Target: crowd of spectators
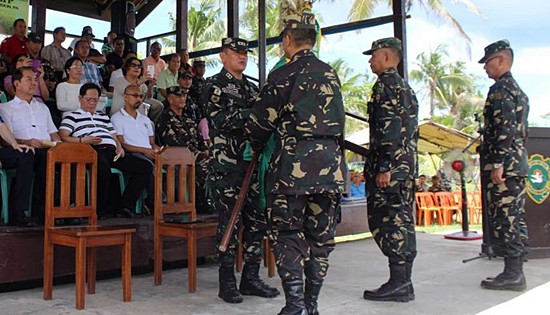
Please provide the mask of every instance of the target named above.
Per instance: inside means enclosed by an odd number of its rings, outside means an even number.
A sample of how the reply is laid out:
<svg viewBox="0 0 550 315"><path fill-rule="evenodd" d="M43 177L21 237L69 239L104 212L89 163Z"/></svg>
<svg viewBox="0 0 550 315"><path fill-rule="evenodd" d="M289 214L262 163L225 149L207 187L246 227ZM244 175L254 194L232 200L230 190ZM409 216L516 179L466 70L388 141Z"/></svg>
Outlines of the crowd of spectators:
<svg viewBox="0 0 550 315"><path fill-rule="evenodd" d="M100 52L94 47L92 26L83 27L80 37L75 38L66 49L63 45L67 38L66 28L60 26L53 29L53 41L44 46L43 38L34 33L27 33L27 25L24 19L16 19L13 24L13 34L0 43L0 135L3 144L0 150L0 167L17 169L16 185L11 186L8 225L33 226L44 221L44 206L46 151L60 141L90 144L98 153L98 180L97 211L100 219L116 216L134 217L137 201L145 189L147 197L143 203L143 212L150 213L153 207L154 155L164 146L184 146L198 154L197 182L205 175L209 152L208 127L200 100L201 90L205 83L205 61L196 59L190 66L188 50L184 49L166 57L166 61L161 57L162 45L155 41L150 47L150 55L143 60L138 59L135 52L126 48L126 38L113 31L108 32ZM111 175L111 168L118 168L129 180L124 192L118 192L112 182L118 177ZM29 196L32 190L34 197L31 204ZM198 184L196 189L203 190L203 184ZM115 190L119 195L112 196Z"/></svg>

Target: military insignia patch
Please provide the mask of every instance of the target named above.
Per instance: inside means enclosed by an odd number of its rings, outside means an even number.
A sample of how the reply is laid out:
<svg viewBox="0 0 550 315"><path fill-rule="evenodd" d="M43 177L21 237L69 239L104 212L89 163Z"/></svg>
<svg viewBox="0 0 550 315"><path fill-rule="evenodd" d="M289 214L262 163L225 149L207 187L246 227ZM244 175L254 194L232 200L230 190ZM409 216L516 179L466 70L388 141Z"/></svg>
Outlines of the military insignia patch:
<svg viewBox="0 0 550 315"><path fill-rule="evenodd" d="M526 183L527 193L531 200L537 204L542 204L547 198L550 193L550 158L546 158L539 154L535 154L530 156L528 161L529 167L527 179Z"/></svg>

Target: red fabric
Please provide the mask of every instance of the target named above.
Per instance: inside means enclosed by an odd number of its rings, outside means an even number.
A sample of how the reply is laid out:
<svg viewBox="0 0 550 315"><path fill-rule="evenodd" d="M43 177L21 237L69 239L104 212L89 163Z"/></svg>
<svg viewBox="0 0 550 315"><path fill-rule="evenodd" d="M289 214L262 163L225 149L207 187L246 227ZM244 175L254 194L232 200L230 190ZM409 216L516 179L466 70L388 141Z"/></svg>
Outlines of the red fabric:
<svg viewBox="0 0 550 315"><path fill-rule="evenodd" d="M7 56L11 59L12 59L19 54L24 54L28 53L28 51L26 45L26 39L22 41L21 41L14 35L5 39L4 39L0 45L0 53L1 53Z"/></svg>

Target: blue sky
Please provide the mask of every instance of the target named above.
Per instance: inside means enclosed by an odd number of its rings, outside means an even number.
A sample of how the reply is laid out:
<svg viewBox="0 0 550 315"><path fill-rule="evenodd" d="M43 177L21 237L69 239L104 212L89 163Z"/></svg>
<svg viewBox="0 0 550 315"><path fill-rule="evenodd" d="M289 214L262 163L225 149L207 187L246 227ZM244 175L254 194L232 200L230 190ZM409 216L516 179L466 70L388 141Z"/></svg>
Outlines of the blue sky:
<svg viewBox="0 0 550 315"><path fill-rule="evenodd" d="M550 124L539 117L550 112L550 106L546 105L550 97L550 23L547 18L550 11L550 2L542 0L471 0L482 11L480 16L469 11L462 5L447 0L443 2L463 27L472 40L470 55L465 41L452 29L433 15L428 15L421 7L413 7L409 13L411 17L407 22L409 70L414 69L416 56L421 52L433 50L440 44L446 44L452 60L461 60L467 62L467 69L481 78L483 94L493 82L486 77L481 65L476 62L482 56L484 47L494 41L504 38L509 39L515 53L515 61L512 72L522 88L530 98L531 111L529 117L530 122L540 124ZM371 42L378 38L392 36L393 32L391 25L387 25L339 35L328 36L322 41L321 59L327 61L342 58L359 73L370 72L368 65L368 58L360 53L370 47ZM47 29L51 30L57 26L64 25L69 33L79 34L84 25L92 25L96 36L101 39L110 29L110 23L62 14L49 10L47 18ZM170 31L170 25L167 12L175 10L175 0L165 0L159 6L136 30L136 37L139 38ZM322 26L345 23L352 0L323 0L315 2L314 9L322 15ZM391 14L391 9L384 5L376 9L375 16ZM427 117L427 105L421 105L421 117ZM248 72L255 75L254 63L250 63ZM208 69L207 74L213 74L220 69ZM421 96L420 86L413 86ZM52 41L47 36L46 43ZM191 0L191 4L199 2ZM425 104L425 100L420 101Z"/></svg>

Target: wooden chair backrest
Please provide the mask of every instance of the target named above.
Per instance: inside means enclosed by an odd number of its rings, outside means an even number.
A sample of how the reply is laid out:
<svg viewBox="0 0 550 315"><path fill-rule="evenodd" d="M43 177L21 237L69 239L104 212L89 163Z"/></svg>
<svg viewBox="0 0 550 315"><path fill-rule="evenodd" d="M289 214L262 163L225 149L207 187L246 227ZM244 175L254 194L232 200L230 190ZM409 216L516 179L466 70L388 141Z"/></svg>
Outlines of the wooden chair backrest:
<svg viewBox="0 0 550 315"><path fill-rule="evenodd" d="M62 218L87 218L90 225L97 225L96 205L97 187L97 153L91 146L86 144L66 143L59 143L55 146L47 151L46 184L45 225L45 230L55 226L55 219ZM59 204L55 204L55 197L56 180L59 180ZM74 197L71 201L71 191L74 191ZM55 171L59 171L58 175Z"/></svg>
<svg viewBox="0 0 550 315"><path fill-rule="evenodd" d="M415 196L418 207L423 208L432 208L436 207L435 201L434 198L434 194L431 192L418 192L414 194L416 195Z"/></svg>
<svg viewBox="0 0 550 315"><path fill-rule="evenodd" d="M195 195L195 155L185 147L168 147L159 154L156 155L155 162L155 223L163 221L163 214L170 214L187 213L190 221L196 220ZM166 196L166 202L163 202L163 190Z"/></svg>

